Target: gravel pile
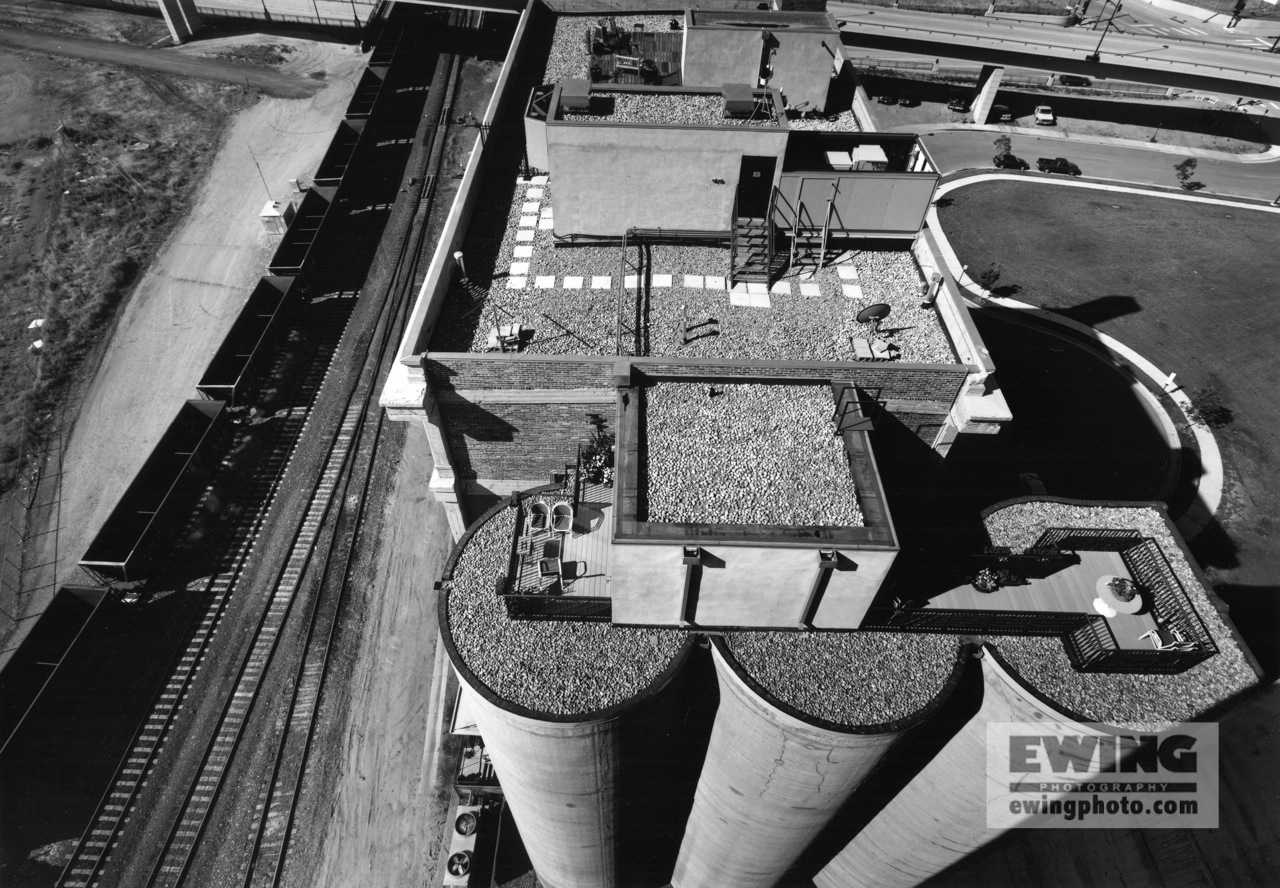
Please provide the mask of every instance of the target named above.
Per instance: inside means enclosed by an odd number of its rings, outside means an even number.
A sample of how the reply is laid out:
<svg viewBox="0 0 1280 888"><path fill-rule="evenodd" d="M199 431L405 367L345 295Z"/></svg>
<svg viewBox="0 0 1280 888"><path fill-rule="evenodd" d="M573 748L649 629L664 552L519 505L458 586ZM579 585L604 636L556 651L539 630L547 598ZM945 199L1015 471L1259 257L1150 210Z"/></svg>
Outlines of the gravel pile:
<svg viewBox="0 0 1280 888"><path fill-rule="evenodd" d="M647 520L652 522L853 527L862 526L862 517L842 442L834 434L832 394L826 386L723 385L660 383L645 390L645 431L647 439Z"/></svg>
<svg viewBox="0 0 1280 888"><path fill-rule="evenodd" d="M997 648L1019 674L1049 698L1078 713L1105 723L1146 730L1161 730L1178 721L1191 719L1256 683L1257 678L1157 510L1145 507L1094 507L1052 503L1028 503L1011 506L987 517L985 523L993 544L1021 550L1033 544L1049 527L1069 527L1135 530L1156 540L1221 652L1179 675L1128 675L1074 672L1061 641L1055 638L1002 638Z"/></svg>
<svg viewBox="0 0 1280 888"><path fill-rule="evenodd" d="M723 115L724 98L718 94L637 94L596 90L593 95L607 95L613 98L614 106L607 119L616 123L643 123L668 125L778 127L782 125L778 115L764 113L751 118L727 117ZM562 113L561 118L566 121L600 121L602 115Z"/></svg>
<svg viewBox="0 0 1280 888"><path fill-rule="evenodd" d="M544 83L557 83L569 78L588 78L591 57L585 39L586 30L593 27L602 16L598 15L562 15L557 18L550 54L546 65ZM681 13L670 15L612 15L620 29L632 31L638 22L647 31L668 31L670 18L683 18Z"/></svg>
<svg viewBox="0 0 1280 888"><path fill-rule="evenodd" d="M851 109L832 116L830 119L808 118L799 117L789 119L789 129L797 131L817 131L858 132L862 131L855 115Z"/></svg>
<svg viewBox="0 0 1280 888"><path fill-rule="evenodd" d="M942 689L955 665L958 643L954 636L881 632L734 632L726 637L737 661L752 678L781 701L802 712L829 722L853 727L875 725L909 717L930 703Z"/></svg>
<svg viewBox="0 0 1280 888"><path fill-rule="evenodd" d="M686 637L683 632L619 627L596 623L545 621L511 621L495 590L496 577L506 574L516 509L504 509L476 531L461 554L448 590L448 628L459 654L476 678L501 698L526 708L551 715L585 715L624 702L646 688L668 667Z"/></svg>

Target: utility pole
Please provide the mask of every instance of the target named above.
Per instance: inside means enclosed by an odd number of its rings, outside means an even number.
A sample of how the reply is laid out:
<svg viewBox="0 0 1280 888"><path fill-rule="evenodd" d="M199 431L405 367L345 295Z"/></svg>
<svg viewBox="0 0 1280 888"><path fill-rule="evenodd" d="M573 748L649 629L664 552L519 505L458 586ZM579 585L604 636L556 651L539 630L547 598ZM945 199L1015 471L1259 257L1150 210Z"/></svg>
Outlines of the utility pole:
<svg viewBox="0 0 1280 888"><path fill-rule="evenodd" d="M1099 51L1103 41L1107 35L1114 19L1122 4L1122 0L1117 0L1116 4L1113 8L1110 16L1107 20L1104 30L1093 53L1086 56L1086 61L1098 62L1100 57Z"/></svg>

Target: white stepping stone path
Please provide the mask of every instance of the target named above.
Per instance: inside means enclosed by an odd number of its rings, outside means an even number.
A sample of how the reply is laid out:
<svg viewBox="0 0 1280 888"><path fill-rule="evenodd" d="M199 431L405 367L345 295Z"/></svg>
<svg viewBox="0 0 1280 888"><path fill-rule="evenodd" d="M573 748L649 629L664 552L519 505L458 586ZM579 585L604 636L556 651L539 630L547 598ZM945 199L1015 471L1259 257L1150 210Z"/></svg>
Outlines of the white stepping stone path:
<svg viewBox="0 0 1280 888"><path fill-rule="evenodd" d="M583 277L577 276L565 276L563 283L564 290L575 290L582 289L584 280Z"/></svg>
<svg viewBox="0 0 1280 888"><path fill-rule="evenodd" d="M747 287L745 283L739 282L733 286L729 293L731 305L749 307L751 303Z"/></svg>
<svg viewBox="0 0 1280 888"><path fill-rule="evenodd" d="M539 201L535 200L532 200L522 203L521 213L528 214L537 213L539 209Z"/></svg>
<svg viewBox="0 0 1280 888"><path fill-rule="evenodd" d="M769 291L774 294L783 295L791 295L791 287L789 282L780 281L773 284Z"/></svg>
<svg viewBox="0 0 1280 888"><path fill-rule="evenodd" d="M687 274L683 276L683 287L691 289L702 289L704 285L704 277L700 275L689 275Z"/></svg>
<svg viewBox="0 0 1280 888"><path fill-rule="evenodd" d="M862 290L859 284L843 284L842 289L845 296L852 299L860 299L863 295Z"/></svg>
<svg viewBox="0 0 1280 888"><path fill-rule="evenodd" d="M632 289L638 286L638 275L624 275L624 287L628 289Z"/></svg>
<svg viewBox="0 0 1280 888"><path fill-rule="evenodd" d="M548 219L552 218L553 214L553 208L551 207L541 208L540 214L542 218Z"/></svg>
<svg viewBox="0 0 1280 888"><path fill-rule="evenodd" d="M532 245L519 245L514 248L514 256L519 259L526 259L531 258L533 250Z"/></svg>
<svg viewBox="0 0 1280 888"><path fill-rule="evenodd" d="M837 272L840 278L844 280L857 280L858 278L857 272L855 267L851 265L837 265Z"/></svg>
<svg viewBox="0 0 1280 888"><path fill-rule="evenodd" d="M536 186L544 186L548 184L548 175L536 175L530 180L530 184Z"/></svg>
<svg viewBox="0 0 1280 888"><path fill-rule="evenodd" d="M748 296L750 307L767 308L771 308L771 302L767 291L762 293L758 292L749 292Z"/></svg>
<svg viewBox="0 0 1280 888"><path fill-rule="evenodd" d="M554 226L553 220L550 218L545 218L538 220L538 228L542 230L553 230Z"/></svg>
<svg viewBox="0 0 1280 888"><path fill-rule="evenodd" d="M527 282L526 277L522 276L515 276L507 278L507 289L520 290L525 289Z"/></svg>
<svg viewBox="0 0 1280 888"><path fill-rule="evenodd" d="M802 296L813 297L817 297L821 295L820 285L815 283L800 283L800 292Z"/></svg>
<svg viewBox="0 0 1280 888"><path fill-rule="evenodd" d="M611 289L611 276L593 276L591 279L591 289Z"/></svg>
<svg viewBox="0 0 1280 888"><path fill-rule="evenodd" d="M510 269L510 274L513 276L523 276L528 274L530 262L513 262Z"/></svg>
<svg viewBox="0 0 1280 888"><path fill-rule="evenodd" d="M531 230L522 230L516 232L516 240L519 242L530 242L534 240L534 232Z"/></svg>
<svg viewBox="0 0 1280 888"><path fill-rule="evenodd" d="M705 288L709 290L718 290L722 291L727 289L725 276L705 276Z"/></svg>
<svg viewBox="0 0 1280 888"><path fill-rule="evenodd" d="M673 276L670 274L656 274L652 276L652 286L657 287L671 287L673 283Z"/></svg>
<svg viewBox="0 0 1280 888"><path fill-rule="evenodd" d="M555 287L555 276L536 276L535 281L535 287L539 289L550 289Z"/></svg>
<svg viewBox="0 0 1280 888"><path fill-rule="evenodd" d="M526 191L526 198L529 200L541 200L544 195L544 189L541 187L531 186Z"/></svg>
<svg viewBox="0 0 1280 888"><path fill-rule="evenodd" d="M519 223L519 228L534 228L538 221L538 217L533 215L525 215L520 218Z"/></svg>
<svg viewBox="0 0 1280 888"><path fill-rule="evenodd" d="M762 282L747 282L747 292L751 294L768 294L768 288L766 284Z"/></svg>

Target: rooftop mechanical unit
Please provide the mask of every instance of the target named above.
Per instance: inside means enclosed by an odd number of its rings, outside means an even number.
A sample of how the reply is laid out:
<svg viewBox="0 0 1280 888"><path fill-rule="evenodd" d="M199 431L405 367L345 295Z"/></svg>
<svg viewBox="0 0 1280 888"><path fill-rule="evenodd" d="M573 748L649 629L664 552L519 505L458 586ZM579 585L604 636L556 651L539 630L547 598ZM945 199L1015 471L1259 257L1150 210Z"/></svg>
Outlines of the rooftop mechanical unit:
<svg viewBox="0 0 1280 888"><path fill-rule="evenodd" d="M743 83L729 83L722 86L722 93L724 100L723 112L725 117L751 117L757 110L757 100L750 85Z"/></svg>
<svg viewBox="0 0 1280 888"><path fill-rule="evenodd" d="M562 83L560 98L560 108L564 111L574 113L587 113L590 109L590 82L585 79L568 79Z"/></svg>

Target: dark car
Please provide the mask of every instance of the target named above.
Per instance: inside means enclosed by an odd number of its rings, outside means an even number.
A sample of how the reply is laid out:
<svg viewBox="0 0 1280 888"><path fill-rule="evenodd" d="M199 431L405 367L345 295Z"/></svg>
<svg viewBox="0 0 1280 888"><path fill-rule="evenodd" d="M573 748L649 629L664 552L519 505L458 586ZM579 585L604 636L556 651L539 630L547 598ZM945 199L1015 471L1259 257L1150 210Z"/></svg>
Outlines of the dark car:
<svg viewBox="0 0 1280 888"><path fill-rule="evenodd" d="M903 96L898 101L899 105L903 107L915 107L920 105L920 100L917 98L909 96Z"/></svg>
<svg viewBox="0 0 1280 888"><path fill-rule="evenodd" d="M1073 176L1077 176L1081 174L1079 168L1065 158L1059 157L1057 158L1039 158L1037 161L1037 167L1040 172L1063 174Z"/></svg>
<svg viewBox="0 0 1280 888"><path fill-rule="evenodd" d="M1057 75L1057 83L1062 86L1073 87L1089 87L1091 84L1090 78L1077 75Z"/></svg>
<svg viewBox="0 0 1280 888"><path fill-rule="evenodd" d="M989 111L988 119L1000 122L1008 122L1012 120L1012 115L1010 109L1004 105L993 105Z"/></svg>
<svg viewBox="0 0 1280 888"><path fill-rule="evenodd" d="M1024 170L1029 169L1029 164L1024 160L1011 154L993 156L993 163L997 168L1006 169Z"/></svg>
<svg viewBox="0 0 1280 888"><path fill-rule="evenodd" d="M879 104L890 105L897 104L898 100L896 97L889 95L881 95L876 98L876 100Z"/></svg>
<svg viewBox="0 0 1280 888"><path fill-rule="evenodd" d="M948 109L957 112L966 112L969 108L969 102L967 98L957 96L950 99L947 104Z"/></svg>

